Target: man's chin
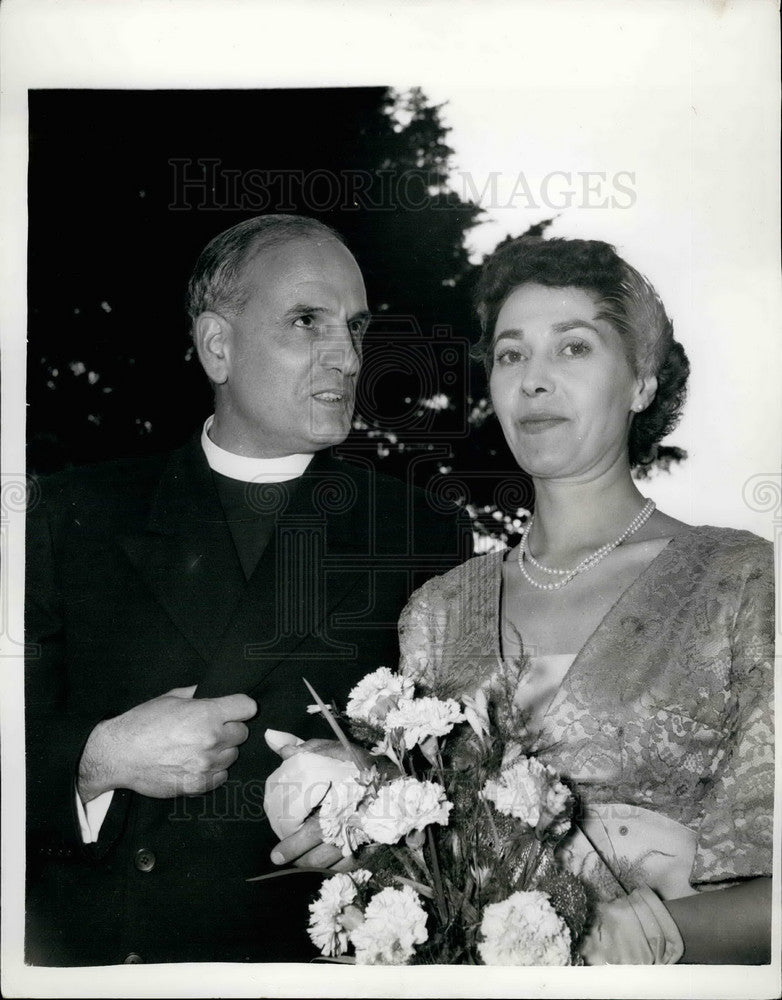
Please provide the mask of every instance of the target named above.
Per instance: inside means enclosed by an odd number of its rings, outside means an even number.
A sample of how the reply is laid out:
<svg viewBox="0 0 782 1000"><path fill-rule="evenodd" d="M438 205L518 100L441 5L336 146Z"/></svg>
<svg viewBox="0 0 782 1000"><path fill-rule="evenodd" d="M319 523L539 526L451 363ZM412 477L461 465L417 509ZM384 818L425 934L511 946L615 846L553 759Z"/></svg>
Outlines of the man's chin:
<svg viewBox="0 0 782 1000"><path fill-rule="evenodd" d="M351 429L351 420L335 421L323 424L311 430L310 437L313 446L313 450L320 450L340 444L348 437Z"/></svg>
<svg viewBox="0 0 782 1000"><path fill-rule="evenodd" d="M345 441L348 436L349 430L338 433L326 434L312 439L310 446L305 450L308 452L314 452L338 445Z"/></svg>

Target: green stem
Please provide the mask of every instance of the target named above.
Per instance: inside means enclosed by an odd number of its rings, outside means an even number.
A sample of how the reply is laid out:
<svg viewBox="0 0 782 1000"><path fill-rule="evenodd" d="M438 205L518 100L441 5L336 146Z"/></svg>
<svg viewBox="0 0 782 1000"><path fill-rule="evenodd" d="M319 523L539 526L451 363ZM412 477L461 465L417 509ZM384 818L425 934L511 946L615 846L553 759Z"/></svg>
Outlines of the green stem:
<svg viewBox="0 0 782 1000"><path fill-rule="evenodd" d="M534 841L536 853L533 864L527 878L527 884L532 885L544 854L544 849L542 843L536 839Z"/></svg>
<svg viewBox="0 0 782 1000"><path fill-rule="evenodd" d="M353 746L349 742L328 708L314 689L305 678L301 678L314 698L319 708L325 719L350 757L361 775L366 771L365 766L362 761L358 756Z"/></svg>
<svg viewBox="0 0 782 1000"><path fill-rule="evenodd" d="M486 799L481 798L481 801L488 820L495 849L496 849L498 854L501 854L501 844L502 842L493 817L491 811L490 807Z"/></svg>
<svg viewBox="0 0 782 1000"><path fill-rule="evenodd" d="M436 902L441 922L444 927L447 923L447 911L443 884L433 835L431 826L427 826L426 831L431 859L432 873L436 895Z"/></svg>

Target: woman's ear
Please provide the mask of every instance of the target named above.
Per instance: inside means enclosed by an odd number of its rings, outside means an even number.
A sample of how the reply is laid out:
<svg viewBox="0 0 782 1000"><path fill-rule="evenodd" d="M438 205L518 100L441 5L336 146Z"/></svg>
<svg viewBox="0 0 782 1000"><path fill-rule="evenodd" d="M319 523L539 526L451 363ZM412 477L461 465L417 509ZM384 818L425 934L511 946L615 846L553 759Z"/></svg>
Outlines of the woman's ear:
<svg viewBox="0 0 782 1000"><path fill-rule="evenodd" d="M640 413L650 405L654 398L657 390L658 384L656 376L648 376L650 377L637 379L636 384L636 388L631 406L631 410L636 413Z"/></svg>
<svg viewBox="0 0 782 1000"><path fill-rule="evenodd" d="M230 323L217 313L207 311L200 314L196 319L193 330L195 344L200 362L207 376L213 384L220 385L227 381L230 368L230 341L232 329Z"/></svg>

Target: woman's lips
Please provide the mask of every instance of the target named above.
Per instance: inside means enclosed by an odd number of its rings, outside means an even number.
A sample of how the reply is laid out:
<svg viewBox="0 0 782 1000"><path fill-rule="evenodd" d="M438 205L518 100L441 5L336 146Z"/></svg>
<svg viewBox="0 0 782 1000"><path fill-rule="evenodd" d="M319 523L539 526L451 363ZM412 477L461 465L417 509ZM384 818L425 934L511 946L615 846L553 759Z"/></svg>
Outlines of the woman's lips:
<svg viewBox="0 0 782 1000"><path fill-rule="evenodd" d="M539 434L551 429L563 423L567 422L567 418L556 416L536 416L523 419L518 422L519 427L524 433L533 434Z"/></svg>

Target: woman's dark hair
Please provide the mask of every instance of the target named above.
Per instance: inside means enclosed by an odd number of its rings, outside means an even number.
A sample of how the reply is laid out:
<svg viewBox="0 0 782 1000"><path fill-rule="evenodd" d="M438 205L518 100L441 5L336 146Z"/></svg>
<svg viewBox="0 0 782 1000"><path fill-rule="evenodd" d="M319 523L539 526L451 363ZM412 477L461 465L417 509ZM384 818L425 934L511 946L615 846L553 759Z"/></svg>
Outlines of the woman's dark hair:
<svg viewBox="0 0 782 1000"><path fill-rule="evenodd" d="M555 238L521 237L503 244L485 262L475 290L475 306L481 325L481 337L473 351L473 356L482 362L489 376L493 365L493 338L497 317L504 301L513 290L529 282L552 287L577 287L596 294L602 307L601 316L615 327L623 339L634 371L642 377L657 376L658 386L654 398L647 408L634 416L629 435L629 458L631 466L645 465L654 460L658 444L678 423L686 393L689 363L683 348L674 338L672 324L657 293L647 279L618 255L614 247L601 241Z"/></svg>

